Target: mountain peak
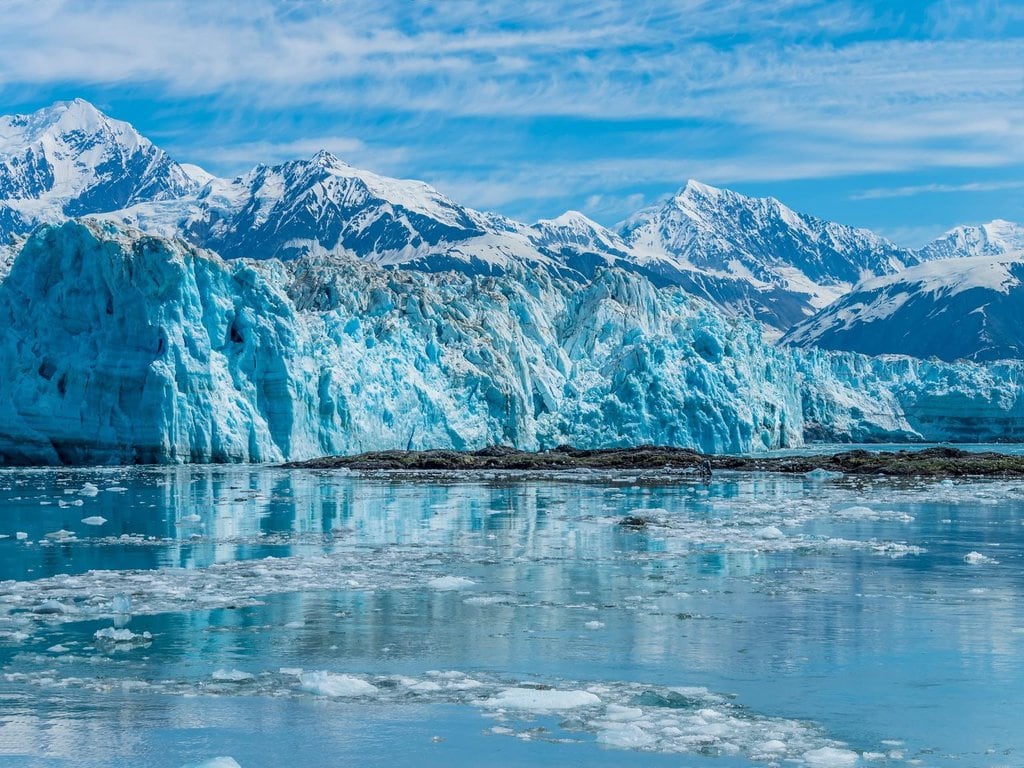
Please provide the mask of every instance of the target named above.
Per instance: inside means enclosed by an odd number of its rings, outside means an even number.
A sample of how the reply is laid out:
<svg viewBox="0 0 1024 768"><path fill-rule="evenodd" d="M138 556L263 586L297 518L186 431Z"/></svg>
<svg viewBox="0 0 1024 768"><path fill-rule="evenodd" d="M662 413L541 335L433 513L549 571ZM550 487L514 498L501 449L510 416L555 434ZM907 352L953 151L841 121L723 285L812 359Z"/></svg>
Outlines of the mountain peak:
<svg viewBox="0 0 1024 768"><path fill-rule="evenodd" d="M924 247L919 253L921 259L927 261L985 255L995 255L1024 250L1024 225L1001 219L996 219L985 224L961 226L951 229L942 236Z"/></svg>
<svg viewBox="0 0 1024 768"><path fill-rule="evenodd" d="M140 134L129 123L109 118L84 98L55 103L29 114L0 116L0 206L1 236L29 231L36 222L78 215L116 210L141 202L174 199L194 192L200 185L161 150Z"/></svg>
<svg viewBox="0 0 1024 768"><path fill-rule="evenodd" d="M327 168L333 167L350 168L351 166L340 159L330 151L325 149L321 149L316 152L309 161L311 165L316 165Z"/></svg>
<svg viewBox="0 0 1024 768"><path fill-rule="evenodd" d="M137 143L141 138L129 124L109 118L90 103L82 99L74 99L70 101L59 101L31 113L0 117L0 154L12 155L24 151L32 145L49 137L54 140L74 132L90 135L105 129L124 134L131 134Z"/></svg>
<svg viewBox="0 0 1024 768"><path fill-rule="evenodd" d="M601 228L600 225L581 212L574 210L568 210L553 219L542 219L537 222L540 225L548 225L553 227L578 229L583 228L594 230Z"/></svg>
<svg viewBox="0 0 1024 768"><path fill-rule="evenodd" d="M715 187L692 178L687 180L684 186L677 192L676 197L704 196L705 197L717 197L723 194L737 194L727 190Z"/></svg>

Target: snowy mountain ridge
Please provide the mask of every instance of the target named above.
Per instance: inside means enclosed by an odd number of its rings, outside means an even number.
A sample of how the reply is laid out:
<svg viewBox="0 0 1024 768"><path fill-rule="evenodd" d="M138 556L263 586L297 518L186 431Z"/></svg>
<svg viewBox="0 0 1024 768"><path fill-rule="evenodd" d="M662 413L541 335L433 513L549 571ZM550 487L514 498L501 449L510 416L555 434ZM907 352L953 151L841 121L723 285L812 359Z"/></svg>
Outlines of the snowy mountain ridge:
<svg viewBox="0 0 1024 768"><path fill-rule="evenodd" d="M0 117L0 236L24 233L38 223L94 212L118 209L145 201L171 200L192 194L199 188L198 182L161 150L143 137L128 123L111 119L83 100L77 99L69 102L60 102L31 114Z"/></svg>
<svg viewBox="0 0 1024 768"><path fill-rule="evenodd" d="M235 179L218 179L195 166L179 165L125 123L110 119L84 101L74 99L25 115L0 118L0 239L26 235L37 223L88 214L169 237L179 236L229 258L291 258L328 251L391 267L483 274L539 268L584 282L599 268L615 267L640 274L659 286L679 286L737 316L751 316L767 324L770 335L779 335L850 291L861 280L895 274L909 266L944 256L1002 252L1022 239L1024 228L1004 222L955 230L919 253L904 249L868 231L797 213L774 198L752 198L691 180L673 196L632 216L616 230L606 228L575 211L530 225L460 205L423 182L393 179L355 168L327 152L273 166L260 165Z"/></svg>
<svg viewBox="0 0 1024 768"><path fill-rule="evenodd" d="M981 225L955 227L919 251L920 258L925 261L972 256L992 256L1024 250L1024 225L999 219Z"/></svg>
<svg viewBox="0 0 1024 768"><path fill-rule="evenodd" d="M825 306L865 277L891 274L919 261L915 254L868 231L833 223L795 212L774 198L752 198L690 180L678 193L659 206L650 207L631 216L619 228L625 240L646 259L667 259L678 268L698 271L721 279L746 281L759 291L774 289L782 294L764 303L767 311L761 319L776 327L785 327Z"/></svg>
<svg viewBox="0 0 1024 768"><path fill-rule="evenodd" d="M979 255L926 262L894 275L862 281L848 294L813 317L791 329L783 338L783 343L876 354L893 353L920 357L935 356L945 360L993 360L1024 357L1024 250L994 255Z"/></svg>

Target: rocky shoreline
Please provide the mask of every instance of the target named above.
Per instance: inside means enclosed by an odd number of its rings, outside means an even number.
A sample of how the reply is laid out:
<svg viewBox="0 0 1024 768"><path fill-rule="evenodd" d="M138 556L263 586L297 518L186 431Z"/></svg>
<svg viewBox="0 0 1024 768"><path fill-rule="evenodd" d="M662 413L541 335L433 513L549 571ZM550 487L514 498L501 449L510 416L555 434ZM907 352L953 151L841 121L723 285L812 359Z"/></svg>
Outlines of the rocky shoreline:
<svg viewBox="0 0 1024 768"><path fill-rule="evenodd" d="M789 457L708 455L686 449L652 446L590 450L562 446L549 451L529 452L503 447L493 447L475 451L434 450L372 452L349 456L333 456L284 464L288 468L326 469L432 471L555 471L580 469L603 470L651 470L660 469L691 470L698 475L719 470L803 474L821 470L849 475L923 476L940 478L978 476L1011 477L1024 475L1024 457L993 452L967 452L950 446L877 452L854 450L839 453Z"/></svg>

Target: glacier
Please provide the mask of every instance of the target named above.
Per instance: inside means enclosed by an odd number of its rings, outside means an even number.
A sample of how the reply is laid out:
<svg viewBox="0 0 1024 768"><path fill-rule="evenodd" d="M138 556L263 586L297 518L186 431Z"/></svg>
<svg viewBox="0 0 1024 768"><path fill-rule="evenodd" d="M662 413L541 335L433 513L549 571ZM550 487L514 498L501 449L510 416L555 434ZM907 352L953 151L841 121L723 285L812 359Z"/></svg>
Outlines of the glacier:
<svg viewBox="0 0 1024 768"><path fill-rule="evenodd" d="M807 438L882 440L1010 439L1024 426L1023 363L953 364L774 347L754 320L732 317L677 287L658 288L641 274L599 268L587 283L512 264L501 276L394 270L319 248L290 261L227 259L192 245L99 220L74 220L38 229L23 245L0 289L0 462L9 463L271 462L387 448L479 448L496 443L538 450L566 443L586 447L657 443L717 452L739 452L799 445Z"/></svg>

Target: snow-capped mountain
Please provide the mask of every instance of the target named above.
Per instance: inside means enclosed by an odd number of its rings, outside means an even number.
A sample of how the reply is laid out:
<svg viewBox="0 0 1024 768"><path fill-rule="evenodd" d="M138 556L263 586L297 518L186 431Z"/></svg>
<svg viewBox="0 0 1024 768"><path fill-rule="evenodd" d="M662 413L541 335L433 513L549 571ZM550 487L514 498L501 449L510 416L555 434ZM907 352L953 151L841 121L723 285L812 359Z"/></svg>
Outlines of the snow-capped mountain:
<svg viewBox="0 0 1024 768"><path fill-rule="evenodd" d="M483 234L489 227L483 215L460 206L422 182L391 179L356 169L324 150L308 161L295 161L272 167L260 166L231 182L211 181L198 196L198 206L183 225L187 238L221 253L224 257L293 258L316 247L329 251L341 250L359 255L369 261L388 263L411 261L445 247Z"/></svg>
<svg viewBox="0 0 1024 768"><path fill-rule="evenodd" d="M1017 251L1024 251L1024 225L999 219L981 225L956 227L920 250L917 255L924 261L975 256L996 256Z"/></svg>
<svg viewBox="0 0 1024 768"><path fill-rule="evenodd" d="M863 281L851 292L813 317L791 329L783 339L783 343L873 354L892 353L949 360L964 359L983 361L1024 357L1024 251L996 255L983 255L933 261L912 267L899 274Z"/></svg>
<svg viewBox="0 0 1024 768"><path fill-rule="evenodd" d="M201 186L196 179L127 123L109 118L87 102L77 99L69 102L60 102L31 114L0 117L0 238L26 233L36 224L84 214L120 209L143 201L175 200L193 193Z"/></svg>
<svg viewBox="0 0 1024 768"><path fill-rule="evenodd" d="M37 223L88 214L165 236L177 236L229 258L290 259L317 253L342 254L377 264L422 270L498 274L510 269L538 268L579 281L591 280L599 268L619 268L644 275L658 286L679 286L735 315L759 318L778 335L831 303L864 278L894 274L908 266L943 255L1003 252L1021 239L1021 228L1004 222L956 230L917 255L869 232L797 213L773 198L752 198L692 181L666 202L636 213L615 232L574 211L529 225L462 206L423 182L388 178L350 166L328 152L274 166L261 165L235 179L219 179L194 166L179 165L127 124L108 118L85 101L62 102L32 114L0 118L0 238L25 234ZM0 276L15 251L0 254Z"/></svg>
<svg viewBox="0 0 1024 768"><path fill-rule="evenodd" d="M542 264L557 271L563 264L546 256L550 249L539 244L542 234L530 227L493 213L480 212L458 204L423 182L388 178L352 166L323 150L308 160L296 160L273 166L261 165L233 180L212 178L194 195L170 201L147 202L122 210L103 214L102 218L166 236L181 236L196 245L214 250L226 258L293 259L308 253L342 253L372 263L431 271L453 270L471 274L500 272L514 264Z"/></svg>
<svg viewBox="0 0 1024 768"><path fill-rule="evenodd" d="M691 180L677 194L664 203L638 212L621 225L621 234L639 260L666 276L682 272L676 282L702 285L707 296L720 305L750 313L774 327L785 329L832 302L865 277L893 274L918 261L917 255L863 229L853 228L795 212L774 198L753 198Z"/></svg>

